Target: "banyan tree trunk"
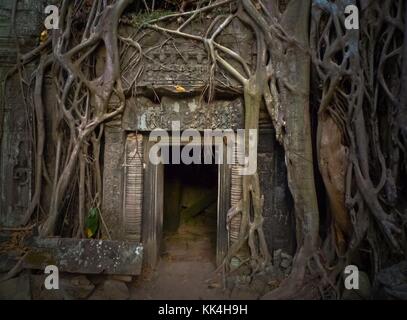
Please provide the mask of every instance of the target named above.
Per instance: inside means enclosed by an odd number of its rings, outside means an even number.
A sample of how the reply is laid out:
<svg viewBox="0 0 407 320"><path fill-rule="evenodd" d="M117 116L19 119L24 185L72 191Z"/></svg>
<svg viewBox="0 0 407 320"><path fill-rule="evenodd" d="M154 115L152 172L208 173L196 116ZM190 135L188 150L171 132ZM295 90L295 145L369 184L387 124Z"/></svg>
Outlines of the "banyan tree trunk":
<svg viewBox="0 0 407 320"><path fill-rule="evenodd" d="M293 269L289 278L282 283L280 287L263 298L270 299L288 298L296 295L298 290L303 284L307 261L318 248L319 214L314 177L313 158L311 136L309 97L310 87L310 56L307 51L309 40L309 20L311 4L310 0L291 0L283 12L278 11L278 1L268 1L268 7L272 16L278 20L282 28L287 35L286 39L274 39L271 49L271 57L277 76L277 85L283 117L282 139L284 144L289 186L294 200L297 232L297 253L293 263Z"/></svg>

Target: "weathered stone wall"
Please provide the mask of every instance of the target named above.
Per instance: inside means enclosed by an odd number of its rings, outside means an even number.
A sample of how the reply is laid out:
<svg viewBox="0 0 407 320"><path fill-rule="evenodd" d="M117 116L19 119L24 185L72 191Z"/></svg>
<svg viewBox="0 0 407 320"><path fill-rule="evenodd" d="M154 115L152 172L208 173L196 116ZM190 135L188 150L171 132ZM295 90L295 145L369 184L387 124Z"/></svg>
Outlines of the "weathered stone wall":
<svg viewBox="0 0 407 320"><path fill-rule="evenodd" d="M105 132L103 187L103 208L102 213L114 239L123 239L124 235L123 217L124 181L124 146L127 133L132 132L142 132L146 134L151 131L158 128L171 130L172 121L180 121L181 130L190 129L202 130L207 129L236 129L244 127L243 110L243 102L237 93L242 87L232 78L225 78L223 74L216 73L214 79L209 79L209 58L203 44L174 38L168 41L164 35L158 32L150 32L139 43L144 48L152 48L144 53L148 56L140 65L134 64L134 57L135 49L129 46L123 55L122 64L122 78L124 87L128 88L137 81L133 96L128 99L121 123L113 122L108 125ZM255 58L253 53L255 49L252 35L245 26L237 21L232 23L218 39L219 42L237 51L250 62L250 67ZM216 84L217 92L222 94L209 103L204 98L202 94L208 87L210 80ZM189 25L187 32L199 33L210 24L212 20L206 16L200 22ZM104 51L101 50L96 66L97 74L101 73L104 67ZM128 27L122 27L120 32L125 37L134 34L134 28ZM233 89L227 92L222 83ZM143 71L139 78L140 67Z"/></svg>
<svg viewBox="0 0 407 320"><path fill-rule="evenodd" d="M17 54L16 39L13 33L11 20L13 0L3 0L0 4L0 78L1 82L0 101L0 144L1 148L0 159L0 225L11 226L16 226L20 224L23 215L28 206L31 197L32 171L32 135L31 131L32 115L22 99L21 86L18 76L12 76L5 87L5 92L1 92L3 88L3 81L8 71L16 62ZM42 1L22 0L18 2L15 20L15 31L21 53L27 52L36 45L41 28L42 20ZM24 68L28 75L34 69L35 65L29 65Z"/></svg>
<svg viewBox="0 0 407 320"><path fill-rule="evenodd" d="M258 160L258 170L261 189L264 199L264 207L263 211L265 236L270 252L280 249L289 254L293 254L295 249L295 226L293 214L293 203L287 181L287 174L284 157L284 151L281 145L279 145L275 138L275 134L273 129L265 129L260 131L259 139Z"/></svg>
<svg viewBox="0 0 407 320"><path fill-rule="evenodd" d="M124 114L120 126L116 121L114 126L106 130L104 162L104 204L103 214L113 230L112 234L120 238L123 230L123 188L124 138L128 132L141 132L146 134L157 128L171 130L172 121L180 121L180 130L192 128L201 131L205 129L235 129L244 128L244 108L240 86L234 79L227 79L217 71L215 75L216 92L215 99L209 103L201 96L209 84L208 59L205 48L200 43L176 39L164 42L165 38L161 33L153 32L142 39L142 47L157 47L146 54L150 57L142 65L143 71L137 81L133 96L127 100ZM261 187L264 198L265 233L270 251L280 249L291 254L295 248L294 233L294 223L292 217L292 200L288 188L283 149L276 141L270 118L264 106L260 113L260 132L258 166ZM252 69L255 60L253 36L250 31L237 22L230 25L218 41L238 52L247 60ZM124 54L123 81L125 87L133 84L140 70L136 64L127 63L126 59L134 56L134 51L130 50ZM189 32L200 33L205 26L205 20L201 24L191 24ZM132 34L132 28L120 30L126 35ZM103 51L101 57L98 68L103 68ZM223 86L222 82L227 83L227 87Z"/></svg>

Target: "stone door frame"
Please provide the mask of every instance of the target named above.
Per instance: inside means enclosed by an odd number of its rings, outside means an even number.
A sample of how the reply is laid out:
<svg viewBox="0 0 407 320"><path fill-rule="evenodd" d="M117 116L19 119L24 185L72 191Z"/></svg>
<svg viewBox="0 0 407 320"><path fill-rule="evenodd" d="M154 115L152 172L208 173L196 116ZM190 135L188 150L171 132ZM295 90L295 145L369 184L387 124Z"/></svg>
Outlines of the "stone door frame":
<svg viewBox="0 0 407 320"><path fill-rule="evenodd" d="M148 158L149 151L155 142L148 141L148 137L144 135L144 154L145 168L144 177L143 230L142 241L144 249L144 267L153 268L157 265L159 259L163 228L164 201L164 164L153 165ZM229 244L229 235L226 227L227 221L227 213L230 208L230 198L231 188L230 184L231 178L231 166L227 164L217 164L218 168L218 185L217 208L217 230L216 253L216 263L218 267L221 264L227 252ZM226 148L224 148L224 160L226 156ZM184 146L187 142L181 142Z"/></svg>

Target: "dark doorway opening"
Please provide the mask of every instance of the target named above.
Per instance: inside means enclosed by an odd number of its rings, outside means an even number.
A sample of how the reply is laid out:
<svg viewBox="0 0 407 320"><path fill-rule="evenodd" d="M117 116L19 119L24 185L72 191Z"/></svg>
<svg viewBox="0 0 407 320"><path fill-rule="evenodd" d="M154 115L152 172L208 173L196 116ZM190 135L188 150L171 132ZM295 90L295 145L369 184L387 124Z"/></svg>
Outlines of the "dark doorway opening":
<svg viewBox="0 0 407 320"><path fill-rule="evenodd" d="M217 220L218 176L218 165L214 164L187 165L183 164L169 164L164 166L164 193L163 236L161 248L161 254L162 258L174 261L202 261L216 263Z"/></svg>

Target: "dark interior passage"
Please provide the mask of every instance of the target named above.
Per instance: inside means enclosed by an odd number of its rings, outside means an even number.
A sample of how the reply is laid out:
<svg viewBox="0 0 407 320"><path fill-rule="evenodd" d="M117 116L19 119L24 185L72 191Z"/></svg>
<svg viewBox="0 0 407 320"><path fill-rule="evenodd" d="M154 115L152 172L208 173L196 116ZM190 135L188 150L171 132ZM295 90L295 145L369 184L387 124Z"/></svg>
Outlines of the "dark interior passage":
<svg viewBox="0 0 407 320"><path fill-rule="evenodd" d="M199 165L172 164L164 166L164 205L162 253L162 258L166 259L188 261L192 260L197 261L210 261L215 263L216 255L217 202L218 184L218 169L217 165Z"/></svg>

